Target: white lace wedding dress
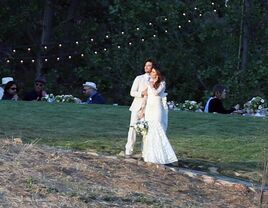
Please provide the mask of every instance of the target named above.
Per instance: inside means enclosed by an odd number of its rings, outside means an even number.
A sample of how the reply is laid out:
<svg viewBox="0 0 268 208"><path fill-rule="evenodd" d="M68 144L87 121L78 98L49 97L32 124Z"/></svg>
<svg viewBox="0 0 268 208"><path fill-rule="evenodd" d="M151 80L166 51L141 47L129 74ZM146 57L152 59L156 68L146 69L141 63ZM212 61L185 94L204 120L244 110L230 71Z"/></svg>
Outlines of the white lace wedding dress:
<svg viewBox="0 0 268 208"><path fill-rule="evenodd" d="M165 88L165 82L161 82L160 86L156 90L148 85L148 95L146 103L145 112L145 119L148 123L148 132L144 139L143 150L143 157L145 162L149 162L159 164L165 164L172 163L178 161L178 160L172 148L166 135L167 124L168 120L168 109L166 103L165 92L164 94Z"/></svg>

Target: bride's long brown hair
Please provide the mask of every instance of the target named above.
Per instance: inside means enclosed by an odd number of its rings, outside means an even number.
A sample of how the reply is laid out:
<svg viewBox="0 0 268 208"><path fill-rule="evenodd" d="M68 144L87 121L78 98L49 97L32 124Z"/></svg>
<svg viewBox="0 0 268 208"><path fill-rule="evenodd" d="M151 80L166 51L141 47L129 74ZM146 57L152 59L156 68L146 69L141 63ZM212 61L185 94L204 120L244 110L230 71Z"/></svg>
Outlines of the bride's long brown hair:
<svg viewBox="0 0 268 208"><path fill-rule="evenodd" d="M158 77L157 81L153 84L153 87L156 89L159 87L161 82L164 81L165 78L164 77L160 71L159 66L153 65L153 69L155 70Z"/></svg>

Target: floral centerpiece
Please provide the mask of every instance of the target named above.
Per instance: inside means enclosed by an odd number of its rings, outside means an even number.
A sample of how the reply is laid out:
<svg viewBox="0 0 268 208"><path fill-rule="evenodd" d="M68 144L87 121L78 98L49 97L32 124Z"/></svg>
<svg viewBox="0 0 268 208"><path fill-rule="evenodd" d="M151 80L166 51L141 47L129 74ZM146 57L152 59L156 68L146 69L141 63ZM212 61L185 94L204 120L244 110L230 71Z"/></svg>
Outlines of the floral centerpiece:
<svg viewBox="0 0 268 208"><path fill-rule="evenodd" d="M49 94L42 98L42 101L46 101L51 103L53 102L57 102L72 103L79 103L79 99L71 95L58 95L54 96L53 94Z"/></svg>
<svg viewBox="0 0 268 208"><path fill-rule="evenodd" d="M181 107L181 110L192 111L196 111L194 112L198 111L202 111L201 108L201 104L196 102L196 101L185 100L185 102L181 105L180 109Z"/></svg>
<svg viewBox="0 0 268 208"><path fill-rule="evenodd" d="M146 136L148 132L148 122L146 121L140 120L132 127L134 127L136 131L139 135Z"/></svg>
<svg viewBox="0 0 268 208"><path fill-rule="evenodd" d="M172 110L179 110L179 104L174 101L168 101L167 104L168 108Z"/></svg>
<svg viewBox="0 0 268 208"><path fill-rule="evenodd" d="M244 108L247 113L258 113L256 112L262 110L265 106L265 100L259 96L255 97L252 98L252 99L248 101L244 104Z"/></svg>
<svg viewBox="0 0 268 208"><path fill-rule="evenodd" d="M74 96L70 95L58 95L56 96L55 97L55 101L58 102L72 103L76 103L76 98Z"/></svg>
<svg viewBox="0 0 268 208"><path fill-rule="evenodd" d="M43 96L41 100L43 101L50 102L50 103L55 101L55 96L52 94L47 94L44 98Z"/></svg>

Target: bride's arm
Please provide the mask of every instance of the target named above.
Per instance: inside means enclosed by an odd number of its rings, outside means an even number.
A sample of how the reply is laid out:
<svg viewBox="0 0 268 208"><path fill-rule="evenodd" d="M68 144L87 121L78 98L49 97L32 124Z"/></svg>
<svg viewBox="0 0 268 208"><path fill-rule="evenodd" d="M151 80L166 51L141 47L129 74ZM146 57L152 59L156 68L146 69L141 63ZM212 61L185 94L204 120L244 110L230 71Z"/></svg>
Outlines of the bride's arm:
<svg viewBox="0 0 268 208"><path fill-rule="evenodd" d="M157 96L158 95L160 95L160 93L164 92L166 87L166 85L164 81L162 81L157 89L154 88L152 83L151 82L149 86L152 90L153 94Z"/></svg>

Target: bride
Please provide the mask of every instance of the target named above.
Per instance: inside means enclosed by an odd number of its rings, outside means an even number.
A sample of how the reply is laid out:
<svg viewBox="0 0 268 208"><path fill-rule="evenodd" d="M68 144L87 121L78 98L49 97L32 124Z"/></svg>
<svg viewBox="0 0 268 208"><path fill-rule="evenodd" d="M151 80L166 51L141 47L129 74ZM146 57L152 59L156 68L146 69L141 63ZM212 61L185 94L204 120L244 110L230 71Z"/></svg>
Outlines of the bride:
<svg viewBox="0 0 268 208"><path fill-rule="evenodd" d="M144 97L144 101L142 106L142 110L144 118L144 120L148 122L148 132L144 139L143 150L142 154L145 162L149 162L159 164L165 164L172 163L178 161L178 160L172 148L166 135L167 123L167 116L168 110L166 105L163 101L166 94L165 91L165 81L158 68L154 66L150 74L152 80L148 83L147 90L147 96Z"/></svg>

